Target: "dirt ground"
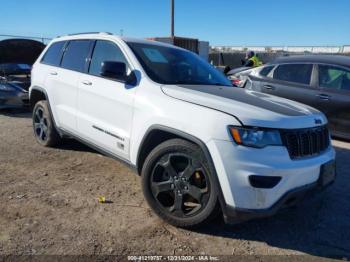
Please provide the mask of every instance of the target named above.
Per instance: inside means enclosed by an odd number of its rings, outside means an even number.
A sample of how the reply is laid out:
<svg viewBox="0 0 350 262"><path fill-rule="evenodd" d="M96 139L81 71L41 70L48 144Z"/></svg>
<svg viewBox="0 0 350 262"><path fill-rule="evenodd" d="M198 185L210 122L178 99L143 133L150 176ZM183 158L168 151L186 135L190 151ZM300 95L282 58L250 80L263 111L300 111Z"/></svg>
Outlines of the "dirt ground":
<svg viewBox="0 0 350 262"><path fill-rule="evenodd" d="M303 254L321 257L337 256L350 257L350 143L339 141L333 141L337 154L337 168L338 176L335 184L323 193L305 201L297 208L284 210L274 217L233 226L225 225L221 219L215 220L207 227L193 231L175 228L163 222L148 208L141 191L139 178L134 171L122 163L101 155L77 142L69 141L59 148L43 148L36 143L32 134L30 113L22 112L8 112L0 111L0 255L46 254L67 255L89 254L148 255L204 255L235 255ZM97 198L101 195L114 202L109 204L99 204Z"/></svg>

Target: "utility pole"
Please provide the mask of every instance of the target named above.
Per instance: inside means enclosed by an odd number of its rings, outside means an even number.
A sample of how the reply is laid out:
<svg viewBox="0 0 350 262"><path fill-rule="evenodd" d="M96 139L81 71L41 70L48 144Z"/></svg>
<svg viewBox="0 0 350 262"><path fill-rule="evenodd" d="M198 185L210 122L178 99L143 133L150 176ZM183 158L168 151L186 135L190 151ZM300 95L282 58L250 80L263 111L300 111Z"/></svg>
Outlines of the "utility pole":
<svg viewBox="0 0 350 262"><path fill-rule="evenodd" d="M175 6L173 5L175 5L174 0L171 0L171 36L173 39L175 35L174 28L174 10Z"/></svg>

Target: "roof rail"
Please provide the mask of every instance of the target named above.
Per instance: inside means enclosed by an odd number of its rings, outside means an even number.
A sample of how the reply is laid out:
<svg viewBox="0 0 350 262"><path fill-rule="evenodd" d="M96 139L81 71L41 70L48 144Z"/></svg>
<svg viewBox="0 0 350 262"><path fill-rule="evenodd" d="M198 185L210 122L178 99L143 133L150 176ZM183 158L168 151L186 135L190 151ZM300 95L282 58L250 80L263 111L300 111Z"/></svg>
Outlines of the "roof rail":
<svg viewBox="0 0 350 262"><path fill-rule="evenodd" d="M108 32L84 32L80 33L68 34L68 36L80 35L89 34L103 34L112 35L112 33Z"/></svg>

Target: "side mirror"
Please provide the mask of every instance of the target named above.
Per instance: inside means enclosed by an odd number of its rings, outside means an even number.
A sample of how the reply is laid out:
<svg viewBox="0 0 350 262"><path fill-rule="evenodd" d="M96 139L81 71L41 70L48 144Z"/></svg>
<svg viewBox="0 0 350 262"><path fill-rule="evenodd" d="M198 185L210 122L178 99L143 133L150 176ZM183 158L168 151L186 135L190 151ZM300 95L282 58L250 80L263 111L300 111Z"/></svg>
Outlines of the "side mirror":
<svg viewBox="0 0 350 262"><path fill-rule="evenodd" d="M102 76L114 79L125 82L127 79L127 73L126 64L122 62L112 61L104 61L102 64L101 72L101 76Z"/></svg>

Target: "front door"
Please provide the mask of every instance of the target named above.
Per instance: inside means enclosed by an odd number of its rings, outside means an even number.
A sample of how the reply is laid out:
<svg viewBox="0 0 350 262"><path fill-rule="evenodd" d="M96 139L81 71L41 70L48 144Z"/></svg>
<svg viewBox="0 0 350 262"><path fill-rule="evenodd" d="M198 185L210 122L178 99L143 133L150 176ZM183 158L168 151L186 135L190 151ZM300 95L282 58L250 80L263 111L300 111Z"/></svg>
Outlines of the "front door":
<svg viewBox="0 0 350 262"><path fill-rule="evenodd" d="M133 105L135 88L118 81L101 76L101 69L103 61L112 61L125 62L130 71L130 67L120 48L114 42L102 40L97 40L94 47L88 72L88 74L83 74L79 80L78 103L78 112L77 123L80 136L86 139L105 151L113 154L126 160L129 160L129 148L133 114Z"/></svg>

